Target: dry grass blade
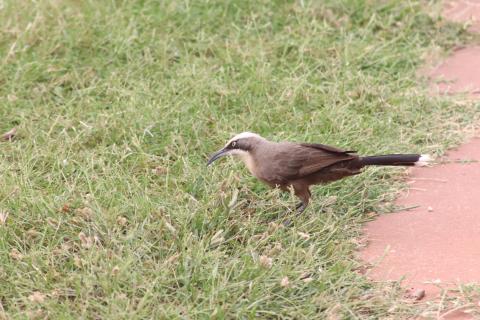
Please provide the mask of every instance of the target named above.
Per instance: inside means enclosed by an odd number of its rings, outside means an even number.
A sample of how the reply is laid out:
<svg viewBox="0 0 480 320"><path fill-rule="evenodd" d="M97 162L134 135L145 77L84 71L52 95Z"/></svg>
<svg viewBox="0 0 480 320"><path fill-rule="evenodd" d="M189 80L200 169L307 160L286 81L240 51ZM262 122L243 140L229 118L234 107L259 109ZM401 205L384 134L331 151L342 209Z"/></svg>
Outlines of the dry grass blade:
<svg viewBox="0 0 480 320"><path fill-rule="evenodd" d="M14 138L16 134L17 130L16 128L13 128L7 132L3 134L2 135L0 140L7 141L12 141Z"/></svg>
<svg viewBox="0 0 480 320"><path fill-rule="evenodd" d="M0 225L4 225L5 224L9 214L7 213L9 212L6 212L0 211Z"/></svg>

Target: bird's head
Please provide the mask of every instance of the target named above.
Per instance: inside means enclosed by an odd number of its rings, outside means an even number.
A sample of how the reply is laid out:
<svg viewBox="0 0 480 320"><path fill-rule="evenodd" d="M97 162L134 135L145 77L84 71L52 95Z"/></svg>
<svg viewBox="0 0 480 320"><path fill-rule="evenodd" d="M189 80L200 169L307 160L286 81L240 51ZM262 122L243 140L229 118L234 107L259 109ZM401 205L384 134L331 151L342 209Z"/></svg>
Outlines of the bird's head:
<svg viewBox="0 0 480 320"><path fill-rule="evenodd" d="M228 155L239 156L245 157L250 155L251 150L259 143L266 140L257 134L249 132L243 132L236 135L227 142L223 148L211 155L210 159L208 161L207 166L211 165L214 161L220 158Z"/></svg>

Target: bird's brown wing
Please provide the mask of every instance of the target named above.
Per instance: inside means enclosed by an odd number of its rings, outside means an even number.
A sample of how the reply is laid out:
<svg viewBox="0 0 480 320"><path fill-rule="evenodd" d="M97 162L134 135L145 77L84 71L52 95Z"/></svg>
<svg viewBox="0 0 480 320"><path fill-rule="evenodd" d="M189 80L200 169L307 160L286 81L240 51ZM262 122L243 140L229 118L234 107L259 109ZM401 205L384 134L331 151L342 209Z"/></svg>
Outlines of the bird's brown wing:
<svg viewBox="0 0 480 320"><path fill-rule="evenodd" d="M334 164L340 162L357 158L357 156L348 153L352 151L345 151L332 147L316 144L291 144L289 147L277 153L276 157L271 164L272 173L276 176L277 180L281 180L285 181L302 178Z"/></svg>
<svg viewBox="0 0 480 320"><path fill-rule="evenodd" d="M356 153L358 151L351 151L353 150L348 151L335 147L330 146L322 144L314 143L303 143L299 145L303 146L313 148L321 150L328 152L344 154L352 153Z"/></svg>

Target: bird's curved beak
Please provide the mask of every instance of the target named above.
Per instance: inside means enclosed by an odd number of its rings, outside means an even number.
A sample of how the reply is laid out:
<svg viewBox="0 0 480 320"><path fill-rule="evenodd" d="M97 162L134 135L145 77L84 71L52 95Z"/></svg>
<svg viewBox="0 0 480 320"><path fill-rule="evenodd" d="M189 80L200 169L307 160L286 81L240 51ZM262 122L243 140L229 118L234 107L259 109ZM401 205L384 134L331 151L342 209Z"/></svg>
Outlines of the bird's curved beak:
<svg viewBox="0 0 480 320"><path fill-rule="evenodd" d="M228 150L224 149L222 149L211 155L211 156L207 163L207 166L209 166L215 161L220 158L228 155L229 154Z"/></svg>

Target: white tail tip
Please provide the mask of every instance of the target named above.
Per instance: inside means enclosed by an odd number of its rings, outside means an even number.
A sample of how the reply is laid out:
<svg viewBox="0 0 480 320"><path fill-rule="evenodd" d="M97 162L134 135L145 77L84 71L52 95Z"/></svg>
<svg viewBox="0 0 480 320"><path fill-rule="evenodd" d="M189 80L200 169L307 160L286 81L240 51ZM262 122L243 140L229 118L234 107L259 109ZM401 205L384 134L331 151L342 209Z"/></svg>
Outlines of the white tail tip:
<svg viewBox="0 0 480 320"><path fill-rule="evenodd" d="M415 166L426 166L430 164L430 163L433 159L428 155L421 155L419 159L415 162Z"/></svg>

